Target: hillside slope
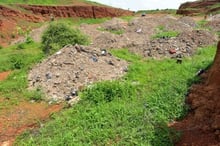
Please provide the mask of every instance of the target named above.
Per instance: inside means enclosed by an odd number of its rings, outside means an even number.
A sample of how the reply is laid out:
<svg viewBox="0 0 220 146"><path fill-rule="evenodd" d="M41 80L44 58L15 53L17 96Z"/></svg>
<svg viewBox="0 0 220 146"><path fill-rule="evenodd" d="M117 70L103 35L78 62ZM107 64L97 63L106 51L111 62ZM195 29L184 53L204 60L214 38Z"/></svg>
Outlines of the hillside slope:
<svg viewBox="0 0 220 146"><path fill-rule="evenodd" d="M24 35L27 31L36 26L36 24L40 22L44 22L51 19L51 14L54 17L65 18L69 17L70 18L80 17L85 18L95 18L112 17L116 17L132 15L133 12L121 9L106 6L97 4L90 4L87 2L76 0L78 1L69 1L69 3L72 2L71 5L43 5L44 4L51 4L49 0L41 3L37 5L11 4L8 3L15 3L14 1L10 1L4 2L0 2L0 31L1 29L0 36L0 46L7 46L10 41L16 38L20 35ZM62 4L55 0L54 4ZM67 0L65 0L63 4L67 4ZM32 1L29 1L30 4L33 4ZM17 1L18 3L21 1Z"/></svg>
<svg viewBox="0 0 220 146"><path fill-rule="evenodd" d="M198 0L194 2L187 2L182 4L177 11L177 14L186 15L193 15L206 14L204 15L211 14L215 14L220 13L220 0Z"/></svg>

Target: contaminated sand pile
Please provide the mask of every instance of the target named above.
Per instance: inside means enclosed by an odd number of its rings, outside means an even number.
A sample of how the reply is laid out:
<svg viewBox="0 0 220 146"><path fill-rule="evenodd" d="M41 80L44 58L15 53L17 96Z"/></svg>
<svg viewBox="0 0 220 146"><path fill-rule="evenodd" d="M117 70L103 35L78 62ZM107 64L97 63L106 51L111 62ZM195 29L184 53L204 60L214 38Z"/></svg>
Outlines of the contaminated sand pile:
<svg viewBox="0 0 220 146"><path fill-rule="evenodd" d="M58 52L43 61L32 69L29 74L28 78L29 82L29 88L34 89L40 88L46 94L48 99L59 100L69 100L77 96L77 91L80 90L86 86L90 85L95 82L103 80L111 80L116 79L124 75L127 70L127 64L126 62L114 57L109 53L105 50L102 50L95 48L76 45L74 46L67 46L62 49Z"/></svg>
<svg viewBox="0 0 220 146"><path fill-rule="evenodd" d="M195 52L198 47L202 47L213 44L217 41L217 37L211 31L207 30L197 29L197 23L193 19L189 17L185 17L177 18L169 15L161 17L162 16L154 16L156 17L146 15L145 17L136 17L128 22L119 18L112 19L100 25L93 26L89 25L82 25L81 30L88 34L92 39L92 46L106 49L117 48L127 48L131 51L137 54L147 57L159 59L165 57L173 57L179 52L183 54L183 56L191 56ZM168 37L154 38L155 34L162 33L165 31L167 32L174 31L179 35L172 37ZM115 34L110 31L121 31L121 34Z"/></svg>

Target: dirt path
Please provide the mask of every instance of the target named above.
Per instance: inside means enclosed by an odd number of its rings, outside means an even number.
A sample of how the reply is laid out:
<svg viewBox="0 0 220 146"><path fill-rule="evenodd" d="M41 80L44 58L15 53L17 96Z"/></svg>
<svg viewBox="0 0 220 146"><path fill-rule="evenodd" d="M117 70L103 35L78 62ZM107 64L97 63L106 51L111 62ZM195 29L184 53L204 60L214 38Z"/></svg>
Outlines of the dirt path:
<svg viewBox="0 0 220 146"><path fill-rule="evenodd" d="M35 102L21 101L19 100L14 103L14 99L5 99L1 97L0 98L0 146L8 146L12 145L16 137L17 136L23 132L28 129L32 129L37 127L42 126L42 122L50 117L50 115L61 110L63 106L61 104L49 105L47 103L41 102L39 103ZM7 77L10 73L10 71L6 72L0 73L0 81L1 81L7 78Z"/></svg>
<svg viewBox="0 0 220 146"><path fill-rule="evenodd" d="M7 145L12 145L12 144L16 137L17 136L23 132L28 129L32 129L37 127L42 126L41 122L46 119L53 113L60 111L62 109L62 105L49 105L45 103L32 103L24 101L22 102L21 102L17 105L10 107L10 109L5 109L0 112L1 113L0 118L0 144L2 145L7 143ZM1 101L4 102L8 102L6 101Z"/></svg>

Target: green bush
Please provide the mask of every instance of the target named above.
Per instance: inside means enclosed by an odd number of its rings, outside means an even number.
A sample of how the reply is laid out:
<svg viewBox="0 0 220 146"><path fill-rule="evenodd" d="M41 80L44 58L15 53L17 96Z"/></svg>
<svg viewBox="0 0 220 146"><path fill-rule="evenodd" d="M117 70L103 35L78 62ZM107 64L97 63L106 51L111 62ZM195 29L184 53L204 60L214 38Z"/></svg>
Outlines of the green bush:
<svg viewBox="0 0 220 146"><path fill-rule="evenodd" d="M119 82L117 81L113 82L109 81L104 82L98 83L91 87L86 89L83 93L82 98L96 104L103 103L105 103L110 102L114 100L118 100L122 99L126 97L130 97L131 98L134 94L135 92L134 87L128 84Z"/></svg>
<svg viewBox="0 0 220 146"><path fill-rule="evenodd" d="M29 100L33 100L38 101L42 100L43 96L44 96L42 90L39 88L35 89L37 90L31 90L27 91L24 93Z"/></svg>
<svg viewBox="0 0 220 146"><path fill-rule="evenodd" d="M26 64L24 58L28 57L27 56L23 54L15 54L11 56L10 59L11 69L23 69L21 68L25 67Z"/></svg>
<svg viewBox="0 0 220 146"><path fill-rule="evenodd" d="M59 22L53 22L55 23L51 23L48 28L43 34L42 39L43 50L46 54L50 54L55 52L57 51L66 45L71 44L80 44L84 45L88 44L88 37L87 37L80 32L79 30L75 29L73 29L69 26L63 23Z"/></svg>

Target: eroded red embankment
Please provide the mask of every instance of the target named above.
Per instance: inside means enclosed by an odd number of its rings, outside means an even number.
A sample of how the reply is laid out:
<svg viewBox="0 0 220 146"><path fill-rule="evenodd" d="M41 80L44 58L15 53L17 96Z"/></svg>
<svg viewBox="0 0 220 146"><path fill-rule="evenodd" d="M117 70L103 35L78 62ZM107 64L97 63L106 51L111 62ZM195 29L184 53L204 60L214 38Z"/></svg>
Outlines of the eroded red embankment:
<svg viewBox="0 0 220 146"><path fill-rule="evenodd" d="M208 72L202 75L203 81L202 83L192 86L190 93L186 100L186 101L190 106L190 112L187 117L182 121L176 123L173 127L184 133L181 139L177 144L177 146L188 145L192 145L197 146L202 145L207 146L220 144L220 41L219 41L213 65L211 67Z"/></svg>
<svg viewBox="0 0 220 146"><path fill-rule="evenodd" d="M42 21L42 17L37 16L33 14L24 13L20 11L0 5L0 16L2 16L4 18L17 18L33 22L38 22ZM1 20L3 18L0 18L0 28L2 24L3 24L4 20Z"/></svg>
<svg viewBox="0 0 220 146"><path fill-rule="evenodd" d="M47 16L51 14L52 14L56 17L75 17L92 18L96 18L111 17L115 17L132 15L133 13L133 12L126 10L115 8L99 6L51 6L33 5L18 5L21 7L27 10L31 11L35 14L41 15L43 16Z"/></svg>
<svg viewBox="0 0 220 146"><path fill-rule="evenodd" d="M213 7L214 5L218 5L220 2L220 0L204 0L202 1L188 2L181 4L178 10L177 9L177 14L186 15L193 15L202 13L209 14L207 13L218 12L216 11L220 10L220 7Z"/></svg>

